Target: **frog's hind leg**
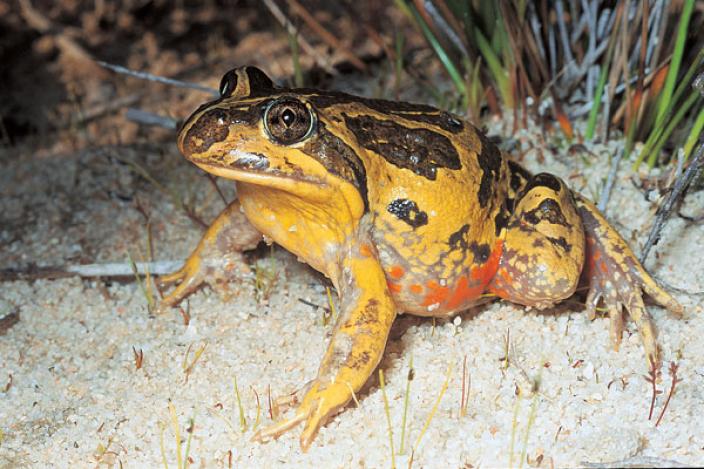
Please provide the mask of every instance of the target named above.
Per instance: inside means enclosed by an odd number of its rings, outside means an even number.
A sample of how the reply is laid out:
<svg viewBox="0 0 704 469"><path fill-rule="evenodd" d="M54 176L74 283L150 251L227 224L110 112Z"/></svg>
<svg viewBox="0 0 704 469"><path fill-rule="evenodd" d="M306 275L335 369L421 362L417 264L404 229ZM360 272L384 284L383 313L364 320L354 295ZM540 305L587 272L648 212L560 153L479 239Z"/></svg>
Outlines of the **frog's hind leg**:
<svg viewBox="0 0 704 469"><path fill-rule="evenodd" d="M300 423L305 422L299 445L306 451L322 426L346 405L361 388L371 375L381 359L392 323L396 315L396 309L387 286L385 274L369 242L360 242L350 248L349 253L342 262L338 285L340 297L340 312L327 351L319 368L317 376L307 387L303 397L291 418L282 420L258 432L253 439L261 441L277 437Z"/></svg>
<svg viewBox="0 0 704 469"><path fill-rule="evenodd" d="M539 308L546 308L572 295L578 285L584 257L584 237L581 221L569 190L561 180L549 174L543 173L535 176L530 180L517 199L513 214L505 227L503 250L498 270L489 286L489 292L513 302Z"/></svg>
<svg viewBox="0 0 704 469"><path fill-rule="evenodd" d="M598 303L602 302L608 312L611 321L610 334L613 345L617 349L621 339L623 328L622 308L626 310L636 324L642 340L650 366L656 365L659 360L655 329L650 315L644 305L642 297L644 291L657 302L678 316L682 315L682 308L674 298L660 287L644 269L620 235L608 223L593 204L576 193L575 200L583 222L586 240L586 261L583 275L583 279L589 288L586 301L587 311L590 319L594 319Z"/></svg>
<svg viewBox="0 0 704 469"><path fill-rule="evenodd" d="M242 275L249 272L249 268L243 259L242 251L255 248L262 238L261 233L254 228L241 211L239 201L235 200L226 207L211 224L181 269L168 275L161 276L159 281L162 286L176 284L175 288L164 297L161 302L162 306L175 306L204 283L213 283Z"/></svg>

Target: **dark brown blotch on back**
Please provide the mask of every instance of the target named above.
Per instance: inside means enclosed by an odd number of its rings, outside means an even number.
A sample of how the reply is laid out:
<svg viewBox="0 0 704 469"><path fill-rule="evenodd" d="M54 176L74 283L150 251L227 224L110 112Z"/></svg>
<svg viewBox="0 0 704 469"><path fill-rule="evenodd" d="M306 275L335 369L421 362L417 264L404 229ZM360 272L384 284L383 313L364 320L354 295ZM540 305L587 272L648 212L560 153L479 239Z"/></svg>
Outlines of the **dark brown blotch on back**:
<svg viewBox="0 0 704 469"><path fill-rule="evenodd" d="M479 131L477 131L481 144L481 149L478 155L478 163L482 172L478 193L478 199L479 203L482 208L486 207L497 189L501 171L502 157L501 153L497 146L490 141L488 137Z"/></svg>
<svg viewBox="0 0 704 469"><path fill-rule="evenodd" d="M469 239L469 225L465 224L457 231L450 235L448 242L451 250L460 250L465 258L467 253L471 252L473 256L473 262L481 264L487 262L491 253L491 247L486 243L478 243L477 241Z"/></svg>
<svg viewBox="0 0 704 469"><path fill-rule="evenodd" d="M548 173L539 173L532 178L525 187L524 192L525 193L536 187L546 187L556 192L559 192L562 186L560 179L553 175Z"/></svg>
<svg viewBox="0 0 704 469"><path fill-rule="evenodd" d="M451 250L455 250L460 249L464 251L468 248L469 243L468 234L470 228L469 224L465 224L455 232L451 234L448 240L448 243Z"/></svg>
<svg viewBox="0 0 704 469"><path fill-rule="evenodd" d="M428 222L428 216L426 212L420 210L416 202L408 199L396 199L387 205L387 211L392 214L397 218L403 221L415 229L415 228L426 225Z"/></svg>
<svg viewBox="0 0 704 469"><path fill-rule="evenodd" d="M518 193L532 178L531 174L521 166L517 163L511 160L508 160L508 164L510 175L510 187L514 193Z"/></svg>
<svg viewBox="0 0 704 469"><path fill-rule="evenodd" d="M523 214L523 218L530 224L536 225L542 221L547 221L550 223L564 226L568 226L568 223L562 211L560 206L556 200L551 198L546 198L534 209Z"/></svg>
<svg viewBox="0 0 704 469"><path fill-rule="evenodd" d="M329 131L324 123L319 121L315 136L308 141L303 147L303 151L307 154L318 160L327 170L351 183L359 190L365 205L365 209L368 209L366 170L361 160L352 148L347 145L344 141Z"/></svg>
<svg viewBox="0 0 704 469"><path fill-rule="evenodd" d="M550 243L563 249L566 253L570 252L572 247L567 241L564 237L561 236L557 238L551 237L546 237L546 238Z"/></svg>
<svg viewBox="0 0 704 469"><path fill-rule="evenodd" d="M460 156L452 143L445 135L422 128L409 128L392 121L380 120L368 115L353 117L343 114L347 128L353 133L361 146L378 154L390 163L400 168L408 169L421 176L431 180L436 180L438 168L456 170L461 168Z"/></svg>

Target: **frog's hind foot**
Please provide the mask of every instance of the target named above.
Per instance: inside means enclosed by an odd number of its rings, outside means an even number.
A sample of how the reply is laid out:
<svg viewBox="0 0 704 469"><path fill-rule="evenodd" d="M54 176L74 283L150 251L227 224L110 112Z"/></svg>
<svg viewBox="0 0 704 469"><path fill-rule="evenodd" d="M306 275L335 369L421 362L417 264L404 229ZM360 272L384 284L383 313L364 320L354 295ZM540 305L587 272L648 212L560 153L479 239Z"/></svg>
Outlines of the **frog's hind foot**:
<svg viewBox="0 0 704 469"><path fill-rule="evenodd" d="M655 327L643 301L643 293L646 293L658 303L680 318L682 314L682 307L670 294L663 290L645 270L622 238L607 222L593 204L580 196L576 196L576 202L583 221L586 243L586 260L582 277L588 286L586 304L588 317L593 320L596 316L597 306L601 303L610 316L610 337L615 350L619 347L624 327L622 311L624 308L634 321L639 331L650 367L659 365L659 355Z"/></svg>
<svg viewBox="0 0 704 469"><path fill-rule="evenodd" d="M239 201L234 201L222 211L208 229L201 239L198 245L181 268L173 273L161 276L158 284L162 287L176 285L161 301L160 308L175 306L205 283L212 285L232 279L239 278L250 272L249 268L242 255L242 251L255 248L262 236L249 222L241 211Z"/></svg>

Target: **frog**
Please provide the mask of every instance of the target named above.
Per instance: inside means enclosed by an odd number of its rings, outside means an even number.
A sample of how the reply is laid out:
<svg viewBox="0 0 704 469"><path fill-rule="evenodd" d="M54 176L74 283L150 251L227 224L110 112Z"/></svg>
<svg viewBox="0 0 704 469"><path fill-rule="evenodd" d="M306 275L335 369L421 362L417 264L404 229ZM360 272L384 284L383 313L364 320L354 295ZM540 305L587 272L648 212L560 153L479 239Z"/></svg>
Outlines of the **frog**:
<svg viewBox="0 0 704 469"><path fill-rule="evenodd" d="M170 288L162 300L164 307L174 306L203 285L240 278L249 268L242 252L255 248L261 241L274 242L326 276L338 292L338 316L316 375L290 402L289 414L254 434L254 439L262 442L277 438L303 422L299 446L306 452L322 426L346 407L370 378L382 358L392 324L401 313L443 319L496 298L543 311L571 297L579 287L586 289L586 315L593 320L600 310L609 316L611 342L617 351L624 329L624 312L635 322L649 366L657 366L660 359L655 326L643 300L645 294L679 318L683 307L649 275L619 233L586 197L570 189L562 179L549 173L532 174L499 149L485 133L460 116L428 105L366 98L335 91L280 87L258 67L244 66L229 70L222 78L219 97L201 106L182 123L176 144L185 158L206 172L235 182L237 197L215 219L181 269L162 277L161 284Z"/></svg>

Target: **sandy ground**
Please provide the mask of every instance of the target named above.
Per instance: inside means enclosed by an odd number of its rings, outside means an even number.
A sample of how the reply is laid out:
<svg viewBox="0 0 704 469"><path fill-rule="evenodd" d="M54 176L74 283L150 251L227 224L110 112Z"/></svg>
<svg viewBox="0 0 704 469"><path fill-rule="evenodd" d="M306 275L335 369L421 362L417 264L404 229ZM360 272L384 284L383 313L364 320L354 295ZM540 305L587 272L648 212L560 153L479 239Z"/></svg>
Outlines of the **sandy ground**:
<svg viewBox="0 0 704 469"><path fill-rule="evenodd" d="M169 405L173 405L184 452L190 437L190 467L390 467L392 462L383 394L375 377L359 395L359 407L353 404L324 427L306 455L298 447L299 428L268 444L250 442L254 427L269 424L268 388L274 396L293 391L314 376L332 326L323 324L321 311L298 300L327 305L324 280L283 250L261 250L258 262L280 273L269 298L261 300L251 278L230 286L228 295L206 288L189 298L190 323L186 327L178 310L150 315L140 285L129 278L119 282L75 279L0 282L0 318L16 310L21 320L0 336L0 467L165 467L176 467L179 459ZM665 363L677 362L679 383L659 426L654 425L669 393L657 396L653 421L648 419L651 391L641 342L630 321L620 351L610 348L606 317L590 322L577 302L538 314L507 303L494 303L445 322L403 317L395 326L380 368L384 370L395 452L399 453L408 373L412 358L415 378L410 383L403 454L394 456L397 467L407 467L414 448L412 467L575 466L590 462L611 462L637 456L695 465L704 465L704 437L701 420L704 403L704 319L701 292L704 288L704 227L674 216L646 266L658 277L681 290L674 293L685 307L685 319L675 320L659 307L649 307L657 325ZM100 148L76 154L39 158L25 153L4 157L0 174L0 268L92 262L123 262L146 253L147 227L137 205L149 216L156 259L183 259L197 243L202 230L175 205L171 193L178 193L209 221L224 205L207 179L181 159L174 147ZM631 182L639 178L623 164L606 213L638 252L651 228L658 192L645 193ZM590 197L598 193L609 167L605 153L597 166L585 167L580 157L560 149L558 158L546 150L526 153L529 169L554 171ZM701 217L704 192L689 194L680 212ZM466 415L460 416L464 357L471 380ZM134 161L154 175L160 186L141 178L125 161ZM247 428L243 431L232 381L236 378ZM668 390L671 378L665 366L658 389ZM136 369L133 349L144 353L142 368ZM537 134L520 133L522 143L538 141ZM509 135L511 128L498 126L491 133ZM507 335L511 350L507 367L504 359ZM440 395L436 414L422 432ZM225 181L219 181L229 198L232 194ZM588 147L600 156L606 147ZM531 383L538 381L537 392L530 394Z"/></svg>

